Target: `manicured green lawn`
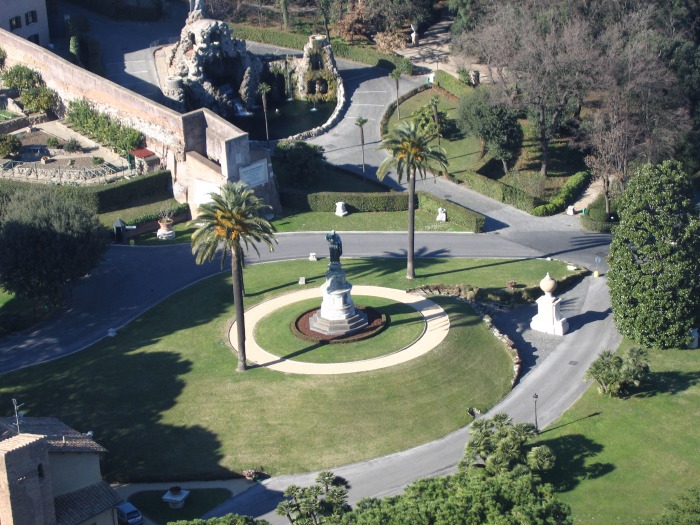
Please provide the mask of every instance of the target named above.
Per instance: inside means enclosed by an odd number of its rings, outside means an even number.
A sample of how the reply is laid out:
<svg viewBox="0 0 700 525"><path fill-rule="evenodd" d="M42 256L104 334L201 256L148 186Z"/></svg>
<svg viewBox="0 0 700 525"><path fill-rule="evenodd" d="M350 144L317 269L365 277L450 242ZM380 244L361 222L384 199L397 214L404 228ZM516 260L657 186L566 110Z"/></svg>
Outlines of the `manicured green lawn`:
<svg viewBox="0 0 700 525"><path fill-rule="evenodd" d="M549 445L557 455L556 467L549 479L560 492L560 499L572 507L574 522L578 524L643 523L661 513L662 508L676 495L688 488L700 486L700 471L698 467L700 404L700 352L696 350L654 350L650 352L651 372L646 382L627 399L613 399L600 396L594 386L558 421L541 433L538 441ZM624 341L622 350L632 344Z"/></svg>
<svg viewBox="0 0 700 525"><path fill-rule="evenodd" d="M98 215L100 222L111 229L114 223L117 219L121 219L128 224L132 220L143 215L157 213L165 207L173 207L180 204L174 198L164 195L158 200L137 204L127 208L111 212L103 213ZM153 226L157 229L157 225Z"/></svg>
<svg viewBox="0 0 700 525"><path fill-rule="evenodd" d="M46 364L3 375L0 384L0 406L10 406L12 396L23 404L28 416L56 416L80 431L94 430L96 440L108 449L102 471L108 480L164 480L215 479L261 465L271 474L317 470L378 456L428 442L468 423L467 407L490 408L508 391L512 373L512 361L481 320L463 302L436 298L451 318L451 333L441 345L425 356L389 369L339 376L296 376L255 368L241 374L235 372L236 360L227 342L227 330L233 315L229 272L225 272L173 296L111 337L77 354ZM534 285L547 270L556 278L567 272L563 263L540 260L529 261L461 259L417 260L417 279L409 284L404 277L405 260L344 260L351 283L400 288L427 283L469 283L504 288L507 278ZM304 260L251 266L246 271L246 306L298 287L298 275L307 275L309 286L320 286L327 265Z"/></svg>
<svg viewBox="0 0 700 525"><path fill-rule="evenodd" d="M177 509L172 509L161 499L165 490L137 492L127 499L133 504L147 517L158 525L165 525L170 522L181 520L193 520L199 518L205 513L229 499L231 495L230 491L222 488L216 489L191 489L183 508ZM185 485L182 489L188 489Z"/></svg>
<svg viewBox="0 0 700 525"><path fill-rule="evenodd" d="M256 325L255 338L261 348L277 356L299 361L317 363L331 363L355 361L377 357L397 351L407 346L417 339L424 331L425 323L422 315L410 306L377 297L353 296L355 305L372 306L382 314L388 315L390 320L388 329L366 340L343 344L320 344L303 341L294 335L289 328L290 323L302 313L320 305L318 298L299 302L280 309L263 318L261 322Z"/></svg>
<svg viewBox="0 0 700 525"><path fill-rule="evenodd" d="M290 212L284 216L273 221L279 232L308 231L327 231L333 229L340 231L407 231L407 211L390 212L352 213L344 217L339 217L329 212ZM436 222L434 213L416 209L415 218L415 231L465 231L462 227L452 222Z"/></svg>

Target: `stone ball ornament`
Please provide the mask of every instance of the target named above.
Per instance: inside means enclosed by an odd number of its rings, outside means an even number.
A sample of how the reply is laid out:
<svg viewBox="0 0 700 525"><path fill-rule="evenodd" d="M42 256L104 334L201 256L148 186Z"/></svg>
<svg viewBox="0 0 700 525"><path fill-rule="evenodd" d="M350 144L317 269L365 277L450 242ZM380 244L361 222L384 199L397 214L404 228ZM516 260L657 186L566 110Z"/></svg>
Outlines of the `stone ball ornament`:
<svg viewBox="0 0 700 525"><path fill-rule="evenodd" d="M551 277L548 272L545 277L540 281L540 287L543 292L547 294L551 294L555 291L558 284L556 280Z"/></svg>

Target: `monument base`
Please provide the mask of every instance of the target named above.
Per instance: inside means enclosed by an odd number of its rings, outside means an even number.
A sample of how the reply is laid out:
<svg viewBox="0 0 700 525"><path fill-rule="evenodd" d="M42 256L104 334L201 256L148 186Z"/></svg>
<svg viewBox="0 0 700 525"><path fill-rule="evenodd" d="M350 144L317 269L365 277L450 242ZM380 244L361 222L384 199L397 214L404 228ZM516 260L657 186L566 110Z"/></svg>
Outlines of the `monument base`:
<svg viewBox="0 0 700 525"><path fill-rule="evenodd" d="M318 333L326 335L351 335L361 330L367 326L368 323L367 316L362 312L356 309L353 315L347 318L331 320L322 318L320 310L310 318L309 323L310 329Z"/></svg>
<svg viewBox="0 0 700 525"><path fill-rule="evenodd" d="M549 293L545 293L545 295L537 299L538 309L538 314L532 320L530 324L530 328L537 331L554 335L564 335L568 330L568 322L566 318L562 318L560 314L560 299L555 298Z"/></svg>
<svg viewBox="0 0 700 525"><path fill-rule="evenodd" d="M329 269L326 273L326 282L321 286L323 297L321 308L309 321L310 329L318 333L326 335L349 335L365 328L368 324L367 316L362 312L356 309L351 297L352 286L346 279L346 275L339 262L331 262Z"/></svg>

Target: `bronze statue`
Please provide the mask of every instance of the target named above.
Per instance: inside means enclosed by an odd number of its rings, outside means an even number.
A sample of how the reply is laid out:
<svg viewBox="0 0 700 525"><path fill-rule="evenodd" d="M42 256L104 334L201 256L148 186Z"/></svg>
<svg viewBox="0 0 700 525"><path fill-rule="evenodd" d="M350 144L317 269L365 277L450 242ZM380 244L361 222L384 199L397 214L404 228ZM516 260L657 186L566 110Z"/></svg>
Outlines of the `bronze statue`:
<svg viewBox="0 0 700 525"><path fill-rule="evenodd" d="M329 244L330 260L331 263L340 262L340 257L342 254L342 242L340 237L335 230L325 236Z"/></svg>

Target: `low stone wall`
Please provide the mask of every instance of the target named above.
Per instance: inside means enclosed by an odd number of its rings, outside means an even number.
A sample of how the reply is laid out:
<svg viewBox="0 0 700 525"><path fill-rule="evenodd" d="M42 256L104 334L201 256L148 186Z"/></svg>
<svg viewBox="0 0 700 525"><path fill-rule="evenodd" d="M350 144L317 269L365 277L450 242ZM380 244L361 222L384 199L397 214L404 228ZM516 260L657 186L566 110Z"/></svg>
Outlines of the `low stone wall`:
<svg viewBox="0 0 700 525"><path fill-rule="evenodd" d="M1 122L0 123L0 134L7 134L18 130L30 126L30 122L27 116L20 116Z"/></svg>

